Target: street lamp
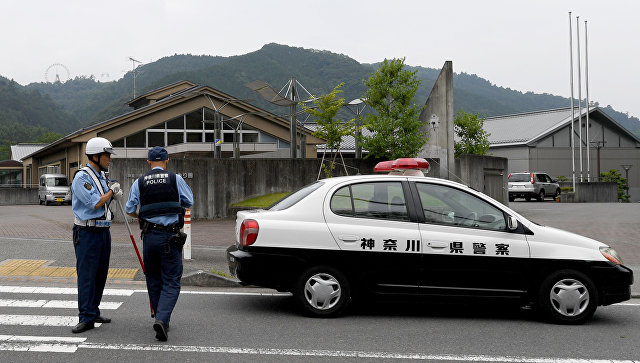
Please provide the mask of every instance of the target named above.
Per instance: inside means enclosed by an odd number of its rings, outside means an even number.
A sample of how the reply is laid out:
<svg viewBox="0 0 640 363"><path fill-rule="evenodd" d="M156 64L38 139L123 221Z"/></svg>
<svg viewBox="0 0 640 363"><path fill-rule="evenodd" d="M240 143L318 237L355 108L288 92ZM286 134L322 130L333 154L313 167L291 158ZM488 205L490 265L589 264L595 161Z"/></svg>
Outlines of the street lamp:
<svg viewBox="0 0 640 363"><path fill-rule="evenodd" d="M631 164L623 164L622 167L625 171L625 176L627 183L626 194L628 197L629 193L629 182L628 173L632 166Z"/></svg>
<svg viewBox="0 0 640 363"><path fill-rule="evenodd" d="M360 116L362 112L366 106L364 103L363 99L358 98L351 101L345 105L347 109L356 115L355 121L356 125L355 146L355 159L362 159L362 148L359 142L360 134ZM350 107L354 105L355 110Z"/></svg>

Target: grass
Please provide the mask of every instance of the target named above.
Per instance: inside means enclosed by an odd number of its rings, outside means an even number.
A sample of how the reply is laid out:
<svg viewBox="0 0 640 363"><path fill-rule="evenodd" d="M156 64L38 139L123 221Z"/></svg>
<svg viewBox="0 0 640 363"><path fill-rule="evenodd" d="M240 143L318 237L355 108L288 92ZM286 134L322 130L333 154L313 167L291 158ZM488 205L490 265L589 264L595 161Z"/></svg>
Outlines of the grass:
<svg viewBox="0 0 640 363"><path fill-rule="evenodd" d="M221 276L226 278L230 278L233 279L233 276L230 275L218 270L212 269L211 272L213 274Z"/></svg>
<svg viewBox="0 0 640 363"><path fill-rule="evenodd" d="M247 207L264 208L268 207L272 205L279 200L286 196L290 194L288 191L283 193L277 193L269 194L252 198L233 204L232 207Z"/></svg>

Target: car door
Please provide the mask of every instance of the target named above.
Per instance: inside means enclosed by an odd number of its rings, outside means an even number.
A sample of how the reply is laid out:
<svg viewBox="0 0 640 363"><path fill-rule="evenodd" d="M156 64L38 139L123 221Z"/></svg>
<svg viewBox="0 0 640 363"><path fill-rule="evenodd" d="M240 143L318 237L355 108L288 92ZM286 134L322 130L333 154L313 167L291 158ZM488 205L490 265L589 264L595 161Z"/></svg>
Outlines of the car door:
<svg viewBox="0 0 640 363"><path fill-rule="evenodd" d="M405 179L388 180L359 182L340 185L330 192L325 203L325 217L329 230L340 248L355 277L371 291L380 292L415 292L419 284L418 272L421 256L420 234L417 221L411 221L410 214L415 214L407 205L408 185Z"/></svg>
<svg viewBox="0 0 640 363"><path fill-rule="evenodd" d="M506 214L498 207L498 203L491 202L476 195L469 189L465 190L454 186L425 182L417 182L411 187L422 208L421 222L419 226L422 242L421 293L428 294L499 296L520 296L526 289L526 278L530 256L528 243L521 227L521 232L510 232L507 227Z"/></svg>

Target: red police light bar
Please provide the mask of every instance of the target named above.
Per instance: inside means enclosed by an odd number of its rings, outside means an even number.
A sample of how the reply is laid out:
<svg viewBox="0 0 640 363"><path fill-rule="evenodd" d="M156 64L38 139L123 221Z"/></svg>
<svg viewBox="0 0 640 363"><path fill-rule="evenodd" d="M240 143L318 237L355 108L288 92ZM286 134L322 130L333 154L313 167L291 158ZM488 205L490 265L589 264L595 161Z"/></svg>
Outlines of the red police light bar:
<svg viewBox="0 0 640 363"><path fill-rule="evenodd" d="M393 168L392 170L392 165L394 161L384 161L376 164L376 165L374 168L374 172L390 172L394 170Z"/></svg>
<svg viewBox="0 0 640 363"><path fill-rule="evenodd" d="M391 161L387 161L379 162L374 168L374 172L391 172L399 170L428 170L430 166L426 160L422 158L401 158Z"/></svg>
<svg viewBox="0 0 640 363"><path fill-rule="evenodd" d="M425 159L421 158L400 158L393 161L392 166L391 166L393 170L404 169L429 169L429 163Z"/></svg>

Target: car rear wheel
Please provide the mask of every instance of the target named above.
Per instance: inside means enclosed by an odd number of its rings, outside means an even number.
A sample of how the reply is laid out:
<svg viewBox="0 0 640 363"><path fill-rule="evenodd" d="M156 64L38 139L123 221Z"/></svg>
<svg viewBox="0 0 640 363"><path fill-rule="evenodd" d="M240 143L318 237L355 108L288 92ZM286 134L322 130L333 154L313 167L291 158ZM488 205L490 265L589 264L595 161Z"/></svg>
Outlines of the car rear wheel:
<svg viewBox="0 0 640 363"><path fill-rule="evenodd" d="M531 196L529 195L527 195L524 197L527 202L529 202L531 200Z"/></svg>
<svg viewBox="0 0 640 363"><path fill-rule="evenodd" d="M543 202L545 198L545 191L543 190L541 190L538 195L536 199L540 202Z"/></svg>
<svg viewBox="0 0 640 363"><path fill-rule="evenodd" d="M346 308L351 300L349 283L342 273L336 269L326 266L319 266L310 269L305 272L298 281L293 292L295 298L305 314L315 317L334 317L340 315Z"/></svg>
<svg viewBox="0 0 640 363"><path fill-rule="evenodd" d="M571 270L561 270L553 273L546 278L542 284L539 295L539 303L542 311L549 320L556 323L567 324L582 324L594 314L598 304L598 298L595 286L589 277L579 271Z"/></svg>
<svg viewBox="0 0 640 363"><path fill-rule="evenodd" d="M561 190L560 189L556 189L556 191L554 195L554 199L558 198L561 194Z"/></svg>

